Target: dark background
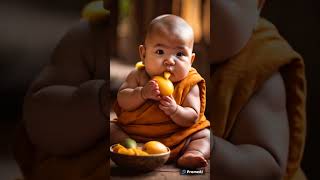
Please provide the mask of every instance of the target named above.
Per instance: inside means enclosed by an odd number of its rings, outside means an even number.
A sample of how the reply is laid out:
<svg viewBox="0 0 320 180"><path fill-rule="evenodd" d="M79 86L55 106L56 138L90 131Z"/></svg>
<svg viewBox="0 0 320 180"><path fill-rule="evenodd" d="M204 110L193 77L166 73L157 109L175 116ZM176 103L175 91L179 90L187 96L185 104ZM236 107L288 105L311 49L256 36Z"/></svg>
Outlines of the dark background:
<svg viewBox="0 0 320 180"><path fill-rule="evenodd" d="M30 1L14 0L1 0L0 5L0 96L0 180L13 180L21 174L12 156L11 145L16 124L21 119L22 105L24 95L28 87L43 66L47 62L54 47L65 32L70 26L78 21L80 17L80 11L84 4L84 0L61 1L63 0L52 1L28 0Z"/></svg>
<svg viewBox="0 0 320 180"><path fill-rule="evenodd" d="M28 87L43 66L49 59L52 50L66 30L73 24L79 20L81 9L88 0L74 0L62 1L63 0L52 1L30 0L26 2L19 0L1 0L0 5L0 98L0 179L12 179L19 175L19 171L12 158L10 146L15 125L21 118L23 97ZM306 145L302 167L309 179L317 179L318 175L315 159L319 159L318 155L320 151L317 145L319 133L319 118L318 114L319 108L318 104L320 99L319 95L320 89L320 84L318 78L320 75L320 62L319 58L320 46L320 3L316 0L268 0L263 10L262 15L274 23L278 28L281 34L285 37L295 50L299 52L305 59L306 71L306 76L308 85L307 104L307 138Z"/></svg>

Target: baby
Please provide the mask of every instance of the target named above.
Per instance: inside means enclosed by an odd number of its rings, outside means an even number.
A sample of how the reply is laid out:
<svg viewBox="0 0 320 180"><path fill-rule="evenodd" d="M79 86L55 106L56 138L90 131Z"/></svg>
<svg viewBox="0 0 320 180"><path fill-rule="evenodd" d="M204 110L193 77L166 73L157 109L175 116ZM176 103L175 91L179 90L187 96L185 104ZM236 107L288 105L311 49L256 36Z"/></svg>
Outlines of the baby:
<svg viewBox="0 0 320 180"><path fill-rule="evenodd" d="M205 98L205 88L204 81L198 73L191 67L196 55L192 52L193 48L194 37L192 28L180 17L173 15L163 15L153 19L147 30L144 44L139 46L140 57L144 65L144 69L134 70L129 74L126 80L119 89L117 99L118 107L121 111L115 110L119 118L117 125L111 122L111 143L115 143L128 136L137 140L146 141L145 137L136 137L137 133L132 131L128 126L126 129L127 122L123 122L124 116L122 112L132 113L146 104L151 103L150 108L165 114L163 118L168 120L161 119L157 122L154 118L162 115L149 114L146 118L153 119L147 122L137 123L135 125L145 124L149 125L151 121L155 124L155 128L162 129L161 125L173 127L173 130L163 130L162 135L150 135L150 133L140 133L139 136L148 136L149 140L154 138L159 140L171 148L172 152L171 157L175 158L174 152L183 153L177 161L178 166L191 168L195 168L207 166L207 160L210 155L210 139L209 122L205 120L203 115L204 107L201 95ZM169 79L174 83L175 91L179 91L180 86L182 89L189 88L182 101L175 99L183 93L176 92L169 96L161 96L157 82L151 78L158 75L162 76L164 72L170 72L171 75ZM178 144L182 141L184 145L180 145L180 150L172 150L177 147L169 144L175 143ZM195 77L199 77L200 81L192 81ZM184 134L185 137L173 133ZM190 84L188 87L181 84ZM151 128L145 125L144 129ZM166 138L161 137L165 134ZM201 86L197 84L201 82ZM160 123L159 127L157 123Z"/></svg>

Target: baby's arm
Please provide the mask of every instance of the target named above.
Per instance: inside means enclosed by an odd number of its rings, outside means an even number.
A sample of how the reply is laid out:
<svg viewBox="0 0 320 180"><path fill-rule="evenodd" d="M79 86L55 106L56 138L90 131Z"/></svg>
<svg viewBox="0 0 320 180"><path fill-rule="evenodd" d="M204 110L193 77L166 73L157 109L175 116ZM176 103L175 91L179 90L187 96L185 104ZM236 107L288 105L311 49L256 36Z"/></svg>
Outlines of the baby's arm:
<svg viewBox="0 0 320 180"><path fill-rule="evenodd" d="M90 27L87 22L82 22L78 24L65 35L54 50L51 60L31 86L25 98L23 116L28 134L31 142L44 151L54 154L68 154L78 152L87 148L96 143L98 139L103 138L106 132L106 120L101 110L108 107L102 107L100 103L107 105L106 99L106 77L93 78L89 71L90 64L95 64L94 59L91 55L90 47L94 47ZM109 74L109 69L106 61L100 62L102 68L101 72L107 72L104 74ZM96 46L101 46L105 47L103 43ZM95 31L96 34L101 31Z"/></svg>
<svg viewBox="0 0 320 180"><path fill-rule="evenodd" d="M288 154L289 140L289 128L286 107L286 97L284 84L280 74L278 73L270 78L262 87L260 91L253 97L250 100L246 107L241 112L237 121L232 130L231 136L228 141L214 136L215 146L212 156L214 179L218 180L222 179L226 180L230 179L282 179L285 173Z"/></svg>
<svg viewBox="0 0 320 180"><path fill-rule="evenodd" d="M259 17L258 5L257 0L239 0L235 1L225 0L215 0L211 1L212 9L213 14L211 19L212 29L211 44L215 45L210 49L210 55L213 62L214 63L224 60L238 53L245 45L251 36L253 30Z"/></svg>
<svg viewBox="0 0 320 180"><path fill-rule="evenodd" d="M138 70L133 70L128 76L126 80L121 86L119 89L117 97L118 102L119 106L123 108L125 110L130 111L134 110L140 106L148 99L159 100L160 98L160 93L159 88L157 83L153 80L148 81L143 87L139 85L139 76L141 77L142 76L142 72Z"/></svg>
<svg viewBox="0 0 320 180"><path fill-rule="evenodd" d="M196 86L193 86L183 102L182 106L177 105L175 101L172 96L164 96L160 101L159 108L164 111L164 113L168 115L175 123L183 127L189 127L193 125L198 119L200 111L200 94L198 85L194 85Z"/></svg>

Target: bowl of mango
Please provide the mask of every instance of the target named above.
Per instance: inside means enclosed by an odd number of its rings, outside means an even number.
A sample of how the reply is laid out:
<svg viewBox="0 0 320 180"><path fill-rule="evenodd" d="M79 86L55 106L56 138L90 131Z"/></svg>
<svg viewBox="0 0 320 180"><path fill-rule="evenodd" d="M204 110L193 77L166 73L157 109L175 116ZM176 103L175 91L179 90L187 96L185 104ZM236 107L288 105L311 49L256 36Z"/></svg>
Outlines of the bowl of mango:
<svg viewBox="0 0 320 180"><path fill-rule="evenodd" d="M127 138L123 142L110 146L110 155L111 159L114 163L120 167L132 169L140 171L151 171L159 167L160 167L166 163L170 155L170 149L161 143L157 141L150 141L143 144L137 144L133 139Z"/></svg>

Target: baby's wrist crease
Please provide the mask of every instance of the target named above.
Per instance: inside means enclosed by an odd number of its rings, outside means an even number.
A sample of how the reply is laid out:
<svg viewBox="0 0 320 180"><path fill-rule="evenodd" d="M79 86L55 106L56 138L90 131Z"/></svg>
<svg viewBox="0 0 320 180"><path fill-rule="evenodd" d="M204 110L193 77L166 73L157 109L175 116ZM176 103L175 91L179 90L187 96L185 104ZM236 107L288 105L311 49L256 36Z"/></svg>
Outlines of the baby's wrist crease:
<svg viewBox="0 0 320 180"><path fill-rule="evenodd" d="M143 95L143 91L142 93L143 88L140 89L140 94L141 98L145 101L146 100L144 96Z"/></svg>
<svg viewBox="0 0 320 180"><path fill-rule="evenodd" d="M175 115L178 110L178 105L176 105L176 109L175 110L171 115L171 116Z"/></svg>

